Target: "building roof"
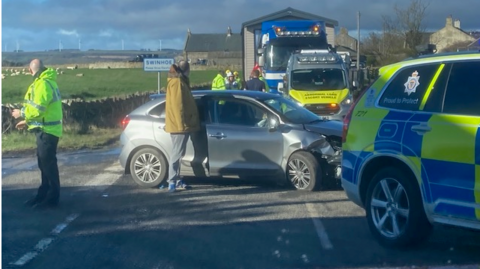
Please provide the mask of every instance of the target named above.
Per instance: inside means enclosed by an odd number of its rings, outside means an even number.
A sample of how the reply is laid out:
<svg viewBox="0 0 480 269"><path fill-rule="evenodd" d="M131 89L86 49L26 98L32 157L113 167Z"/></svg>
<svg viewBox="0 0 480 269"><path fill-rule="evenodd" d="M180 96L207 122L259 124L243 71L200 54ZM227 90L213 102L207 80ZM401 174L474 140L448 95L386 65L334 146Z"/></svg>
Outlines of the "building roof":
<svg viewBox="0 0 480 269"><path fill-rule="evenodd" d="M195 34L189 33L187 37L185 48L185 52L203 52L226 51L242 51L242 37L240 34L236 34L232 33L230 36L225 33L223 34Z"/></svg>
<svg viewBox="0 0 480 269"><path fill-rule="evenodd" d="M323 21L326 23L333 24L334 26L338 26L338 21L320 16L305 12L289 7L287 8L255 19L242 23L242 29L249 26L259 24L265 21L280 19L284 17L289 16L299 17L300 19L313 20L318 20Z"/></svg>

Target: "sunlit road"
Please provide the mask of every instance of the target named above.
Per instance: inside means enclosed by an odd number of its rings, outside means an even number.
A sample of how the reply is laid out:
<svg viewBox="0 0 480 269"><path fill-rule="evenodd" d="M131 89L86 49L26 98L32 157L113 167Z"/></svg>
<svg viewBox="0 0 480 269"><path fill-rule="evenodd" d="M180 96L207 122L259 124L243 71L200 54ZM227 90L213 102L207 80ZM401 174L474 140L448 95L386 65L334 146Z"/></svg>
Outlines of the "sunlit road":
<svg viewBox="0 0 480 269"><path fill-rule="evenodd" d="M215 180L201 179L187 179L194 189L171 194L161 189L142 189L136 186L128 176L124 176L117 160L118 151L59 154L62 187L61 206L53 210L35 210L24 207L22 203L34 193L39 183L39 175L34 157L2 159L2 268L36 268L40 269L89 268L326 268L422 267L451 266L455 268L480 268L476 266L459 267L463 265L480 264L480 233L438 226L429 241L420 247L406 251L391 250L380 247L370 235L364 216L364 211L347 200L342 190L334 189L322 192L306 193L283 188L267 182L243 181L232 179Z"/></svg>

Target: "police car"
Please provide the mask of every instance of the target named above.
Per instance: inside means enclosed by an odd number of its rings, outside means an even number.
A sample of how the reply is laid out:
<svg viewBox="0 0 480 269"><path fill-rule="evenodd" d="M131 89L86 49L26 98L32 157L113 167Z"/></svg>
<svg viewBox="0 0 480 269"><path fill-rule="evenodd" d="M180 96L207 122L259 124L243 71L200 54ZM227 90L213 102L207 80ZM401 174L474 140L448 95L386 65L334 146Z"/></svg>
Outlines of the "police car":
<svg viewBox="0 0 480 269"><path fill-rule="evenodd" d="M361 94L344 119L342 169L342 185L349 199L365 209L370 231L383 246L402 247L419 243L427 239L435 223L439 223L480 230L480 52L465 53L439 54L418 57L382 67L378 79Z"/></svg>

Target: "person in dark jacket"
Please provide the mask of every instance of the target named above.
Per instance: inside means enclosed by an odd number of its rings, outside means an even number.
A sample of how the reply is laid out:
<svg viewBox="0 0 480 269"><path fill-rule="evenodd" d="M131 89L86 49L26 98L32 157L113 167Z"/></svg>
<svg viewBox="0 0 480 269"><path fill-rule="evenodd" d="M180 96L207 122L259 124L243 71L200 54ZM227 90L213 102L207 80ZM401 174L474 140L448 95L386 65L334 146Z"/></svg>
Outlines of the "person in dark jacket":
<svg viewBox="0 0 480 269"><path fill-rule="evenodd" d="M264 92L266 91L265 82L261 81L259 78L259 71L260 70L256 69L254 70L253 70L251 75L252 77L246 84L246 90L256 91L260 91Z"/></svg>

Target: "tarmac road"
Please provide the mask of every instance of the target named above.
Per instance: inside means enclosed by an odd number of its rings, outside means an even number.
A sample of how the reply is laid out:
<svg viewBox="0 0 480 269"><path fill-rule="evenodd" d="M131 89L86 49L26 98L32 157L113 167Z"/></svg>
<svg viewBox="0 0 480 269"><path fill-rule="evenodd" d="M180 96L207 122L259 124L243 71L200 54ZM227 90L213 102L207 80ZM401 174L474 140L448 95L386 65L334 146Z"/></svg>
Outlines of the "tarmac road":
<svg viewBox="0 0 480 269"><path fill-rule="evenodd" d="M162 189L140 189L128 176L124 176L117 160L118 149L106 151L89 151L59 154L62 187L61 206L53 210L35 210L25 207L21 204L34 193L39 184L39 174L34 156L2 159L2 268L36 268L40 269L71 268L312 268L374 268L405 267L480 268L480 233L441 226L437 227L429 241L420 247L405 251L386 249L377 244L368 231L364 211L346 199L342 190L336 189L312 193L301 192L279 187L270 183L232 179L187 179L194 189L171 194Z"/></svg>

